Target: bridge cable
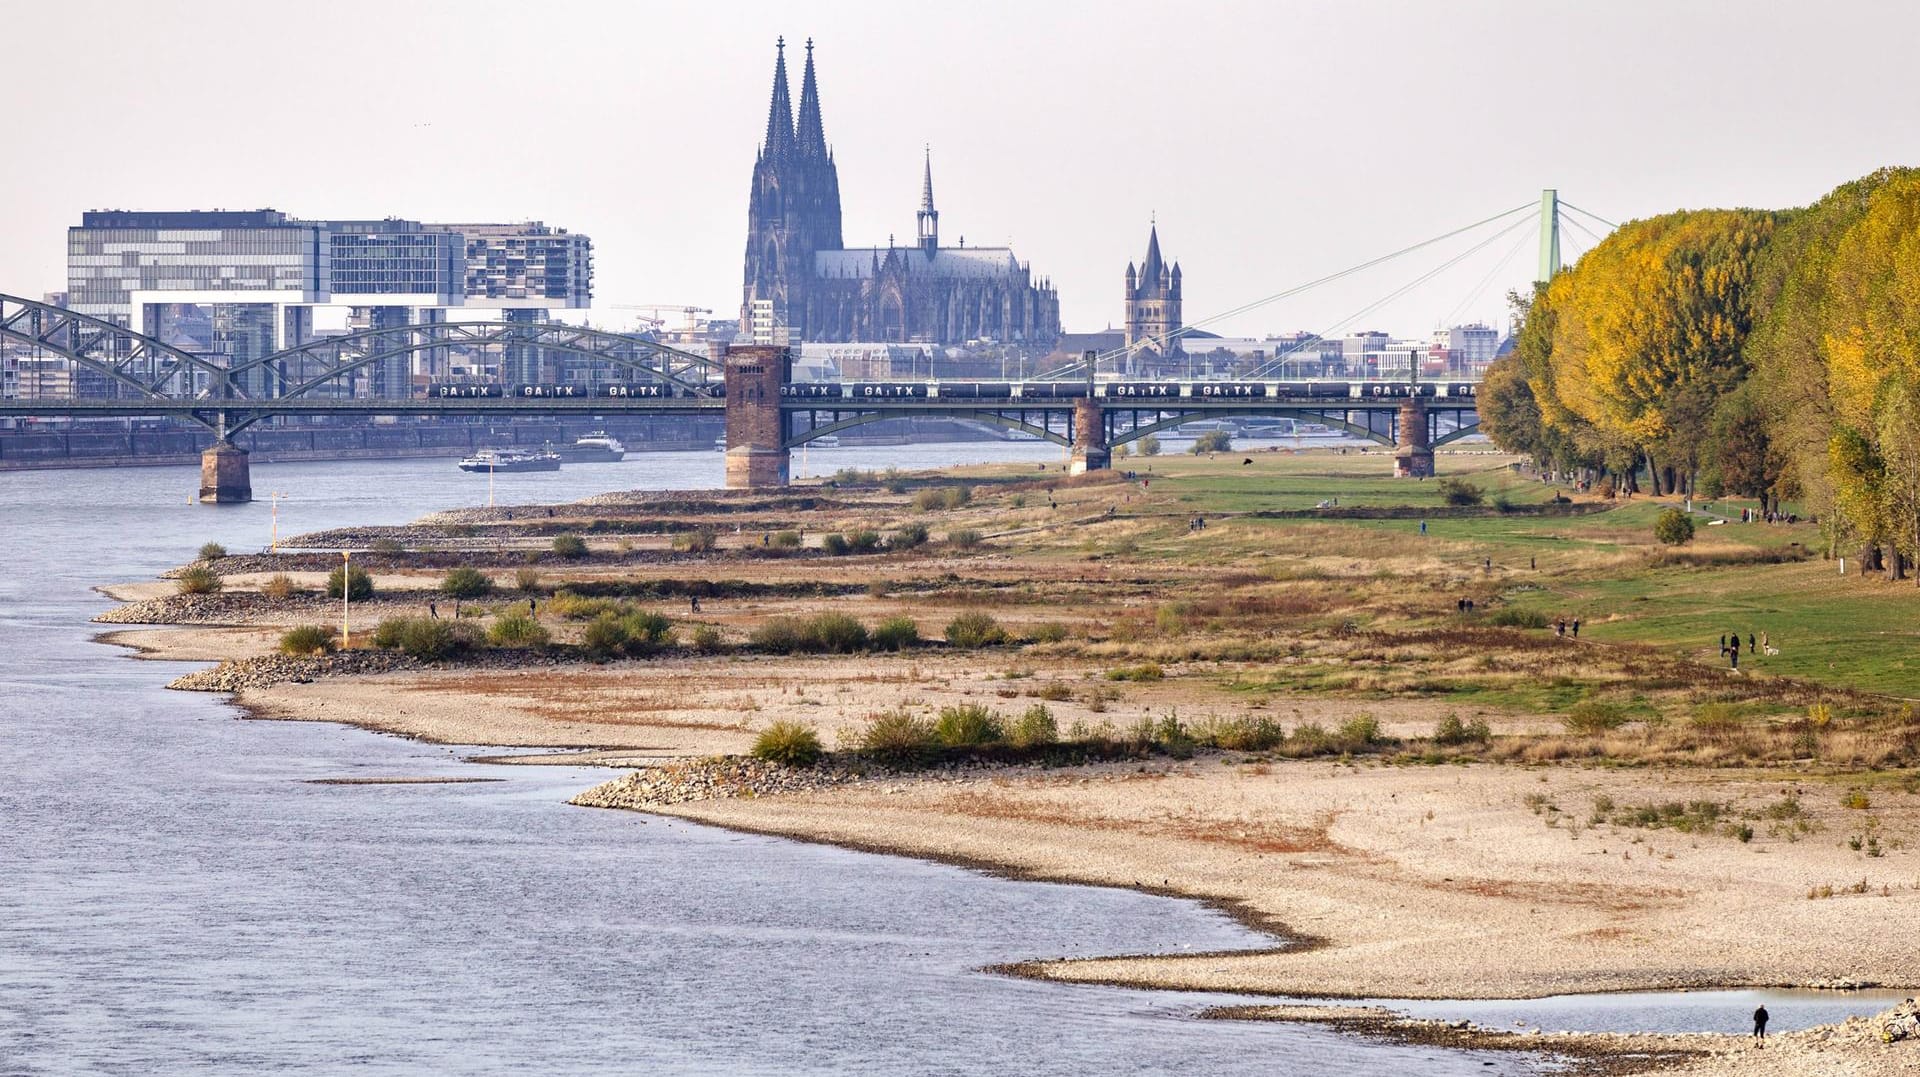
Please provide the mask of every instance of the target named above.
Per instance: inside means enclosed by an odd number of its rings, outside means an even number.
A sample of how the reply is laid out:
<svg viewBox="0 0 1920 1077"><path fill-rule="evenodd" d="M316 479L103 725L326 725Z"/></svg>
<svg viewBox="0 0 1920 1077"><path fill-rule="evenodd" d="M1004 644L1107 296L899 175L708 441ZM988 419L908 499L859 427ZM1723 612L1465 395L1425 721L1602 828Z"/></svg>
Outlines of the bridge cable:
<svg viewBox="0 0 1920 1077"><path fill-rule="evenodd" d="M1458 305L1451 309L1441 321L1451 324L1457 316L1462 316L1471 303L1481 295L1496 276L1503 272L1506 268L1530 240L1537 243L1538 228L1529 233L1522 233L1499 261L1466 295Z"/></svg>
<svg viewBox="0 0 1920 1077"><path fill-rule="evenodd" d="M1435 267L1387 295L1376 300L1318 332L1306 336L1284 351L1279 353L1248 375L1248 379L1257 379L1267 375L1294 353L1308 344L1323 341L1331 334L1402 296L1531 222L1525 218L1514 222L1468 249Z"/></svg>
<svg viewBox="0 0 1920 1077"><path fill-rule="evenodd" d="M1354 266L1283 291L1186 324L1178 331L1170 335L1170 339L1184 336L1205 326L1267 305L1417 251L1532 208L1527 204L1510 209L1432 238L1366 261ZM1115 358L1127 354L1127 349L1121 348L1108 353L1100 358Z"/></svg>
<svg viewBox="0 0 1920 1077"><path fill-rule="evenodd" d="M1617 229L1622 226L1618 224L1564 200L1560 200L1558 204L1564 208L1571 209L1604 225L1611 229Z"/></svg>
<svg viewBox="0 0 1920 1077"><path fill-rule="evenodd" d="M1474 230L1516 214L1535 208L1536 203L1527 203L1339 271L1187 324L1169 336L1169 340L1186 336L1204 326L1254 310L1285 298L1290 298L1321 285L1335 281ZM1027 380L1050 380L1083 367L1083 363L1076 362ZM1124 346L1095 355L1096 363L1126 356L1130 350Z"/></svg>

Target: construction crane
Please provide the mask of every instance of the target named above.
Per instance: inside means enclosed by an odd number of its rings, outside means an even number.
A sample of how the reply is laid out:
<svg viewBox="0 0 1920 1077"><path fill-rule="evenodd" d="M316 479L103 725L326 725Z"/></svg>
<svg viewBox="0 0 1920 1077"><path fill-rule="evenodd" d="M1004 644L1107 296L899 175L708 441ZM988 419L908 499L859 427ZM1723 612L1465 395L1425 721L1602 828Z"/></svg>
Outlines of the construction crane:
<svg viewBox="0 0 1920 1077"><path fill-rule="evenodd" d="M677 311L683 314L686 320L684 331L691 332L697 329L696 314L712 314L712 309L683 304L607 304L608 309L648 312L651 316L639 319L657 329L664 327L666 320L659 315L666 311Z"/></svg>

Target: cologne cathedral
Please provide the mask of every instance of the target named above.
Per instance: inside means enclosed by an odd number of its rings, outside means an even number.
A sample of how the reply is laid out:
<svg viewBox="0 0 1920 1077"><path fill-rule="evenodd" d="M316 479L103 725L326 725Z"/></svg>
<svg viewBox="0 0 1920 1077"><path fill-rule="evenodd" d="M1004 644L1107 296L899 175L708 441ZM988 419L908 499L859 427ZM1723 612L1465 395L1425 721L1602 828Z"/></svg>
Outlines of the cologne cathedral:
<svg viewBox="0 0 1920 1077"><path fill-rule="evenodd" d="M796 339L825 342L926 342L947 346L986 339L1047 350L1061 334L1057 293L1004 247L941 246L928 156L918 214L916 242L907 246L846 247L843 242L837 169L824 132L810 39L807 48L797 121L789 99L783 40L779 43L766 134L754 167L745 258L742 328L753 326L755 301L771 301L773 319Z"/></svg>

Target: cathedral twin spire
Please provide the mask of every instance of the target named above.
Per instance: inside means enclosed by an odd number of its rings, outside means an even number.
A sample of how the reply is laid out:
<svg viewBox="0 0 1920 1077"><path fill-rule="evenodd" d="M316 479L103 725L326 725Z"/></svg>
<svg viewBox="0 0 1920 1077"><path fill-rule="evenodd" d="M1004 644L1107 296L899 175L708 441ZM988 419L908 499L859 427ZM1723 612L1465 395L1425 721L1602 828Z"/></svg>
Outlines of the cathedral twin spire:
<svg viewBox="0 0 1920 1077"><path fill-rule="evenodd" d="M812 54L814 45L809 37L805 46L807 50L797 124L791 105L784 54L784 37L777 39L777 57L763 154L770 157L831 157L826 144Z"/></svg>

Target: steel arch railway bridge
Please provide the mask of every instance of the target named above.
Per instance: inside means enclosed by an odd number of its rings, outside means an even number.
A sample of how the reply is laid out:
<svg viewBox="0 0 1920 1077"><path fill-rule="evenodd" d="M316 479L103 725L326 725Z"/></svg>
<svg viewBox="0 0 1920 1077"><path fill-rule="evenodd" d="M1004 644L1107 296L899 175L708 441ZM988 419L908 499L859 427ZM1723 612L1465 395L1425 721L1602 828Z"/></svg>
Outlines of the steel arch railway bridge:
<svg viewBox="0 0 1920 1077"><path fill-rule="evenodd" d="M32 300L0 294L0 339L65 358L73 370L73 394L60 399L0 400L0 415L73 418L172 417L203 425L217 438L202 460L202 498L215 503L250 500L247 454L230 440L251 424L277 416L714 414L726 418L729 486L785 485L790 450L821 437L892 417L942 416L974 420L1024 432L1069 447L1074 471L1105 468L1111 447L1199 420L1259 415L1303 418L1395 447L1398 474L1430 474L1433 447L1478 430L1474 382L1173 379L1128 382L1095 375L1098 357L1089 355L1075 377L1030 381L791 382L791 355L785 347L739 346L711 358L635 336L555 323L447 322L400 326L320 339L231 366L101 320ZM396 381L378 372L421 351L477 348L538 348L577 357L586 380L555 385L441 384L402 397L379 391Z"/></svg>

